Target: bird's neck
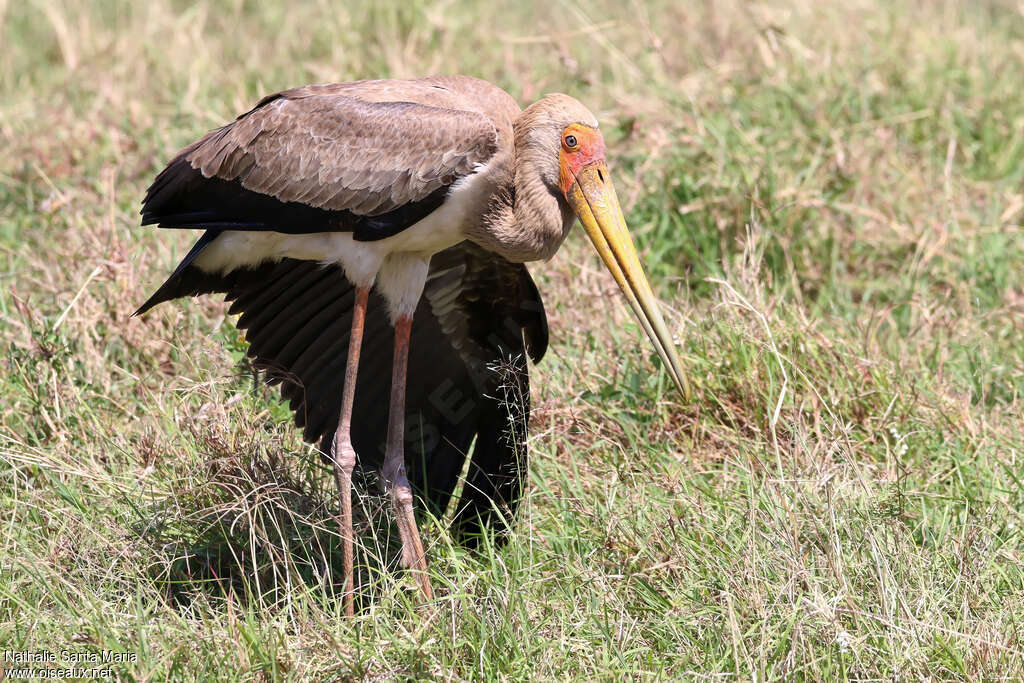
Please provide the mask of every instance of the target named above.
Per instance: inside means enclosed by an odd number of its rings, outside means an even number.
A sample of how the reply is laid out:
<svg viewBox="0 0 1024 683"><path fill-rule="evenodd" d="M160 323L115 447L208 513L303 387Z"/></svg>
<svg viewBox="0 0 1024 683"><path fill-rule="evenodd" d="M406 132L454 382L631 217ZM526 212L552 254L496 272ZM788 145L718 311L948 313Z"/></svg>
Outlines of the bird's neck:
<svg viewBox="0 0 1024 683"><path fill-rule="evenodd" d="M545 154L550 154L549 150L540 150L526 143L517 134L515 150L510 155L509 163L503 165L502 177L495 178L497 188L480 230L470 236L471 240L511 261L520 262L550 259L558 250L576 219L566 203L558 200L536 169L544 168Z"/></svg>

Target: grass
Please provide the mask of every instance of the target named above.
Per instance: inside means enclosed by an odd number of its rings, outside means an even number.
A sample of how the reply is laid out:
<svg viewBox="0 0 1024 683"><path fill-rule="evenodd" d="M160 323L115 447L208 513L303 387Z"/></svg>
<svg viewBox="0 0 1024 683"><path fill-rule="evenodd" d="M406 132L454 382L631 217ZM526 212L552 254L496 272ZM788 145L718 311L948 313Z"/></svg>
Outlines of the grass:
<svg viewBox="0 0 1024 683"><path fill-rule="evenodd" d="M1024 118L1021 9L1010 2L848 3L844 7L778 2L419 3L86 2L0 3L0 504L0 643L14 651L132 652L136 661L106 665L128 679L499 678L1015 679L1024 676L1024 477L1021 473L1024 387ZM277 89L304 83L458 71L493 80L525 103L550 90L572 93L600 114L626 215L675 328L697 392L691 404L680 404L589 247L575 234L552 263L535 265L553 331L552 350L533 373L532 459L527 500L508 545L471 554L453 545L439 522L426 529L438 600L425 610L402 573L380 575L378 599L351 622L341 618L332 479L287 422L287 411L237 363L244 348L217 301L179 302L141 320L127 317L174 264L190 238L138 227L137 207L147 183L176 149ZM380 501L361 498L370 517Z"/></svg>

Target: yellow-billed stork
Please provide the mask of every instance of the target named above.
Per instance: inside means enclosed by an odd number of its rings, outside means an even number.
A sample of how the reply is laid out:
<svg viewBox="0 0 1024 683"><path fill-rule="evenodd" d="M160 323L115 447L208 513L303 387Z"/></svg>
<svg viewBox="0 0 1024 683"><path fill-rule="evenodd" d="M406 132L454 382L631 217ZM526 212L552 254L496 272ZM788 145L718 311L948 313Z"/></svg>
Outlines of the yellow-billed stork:
<svg viewBox="0 0 1024 683"><path fill-rule="evenodd" d="M414 490L433 512L442 514L452 496L472 443L473 452L452 528L469 544L483 526L500 526L517 508L525 470L529 391L526 354L537 363L546 351L548 330L541 298L524 263L552 257L578 217L681 392L689 395L685 375L630 238L605 162L605 145L594 114L570 96L552 93L522 111L510 95L489 83L467 76L419 78L305 86L264 97L253 109L182 150L156 178L143 201L143 224L205 231L164 284L135 313L178 297L224 292L250 345L249 352L290 402L298 426L333 465L340 493L346 614L353 614L352 479L354 465L378 469L401 535L403 564L413 572L426 600L433 596L413 509Z"/></svg>

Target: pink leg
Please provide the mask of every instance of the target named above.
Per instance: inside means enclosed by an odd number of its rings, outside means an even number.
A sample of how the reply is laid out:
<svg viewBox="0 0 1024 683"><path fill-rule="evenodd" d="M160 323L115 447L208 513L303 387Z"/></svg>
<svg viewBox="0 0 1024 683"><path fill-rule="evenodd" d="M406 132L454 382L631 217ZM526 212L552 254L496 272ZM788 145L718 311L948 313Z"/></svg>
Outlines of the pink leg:
<svg viewBox="0 0 1024 683"><path fill-rule="evenodd" d="M386 456L382 471L385 488L391 500L403 547L403 564L412 571L426 600L432 600L432 590L428 575L425 554L414 516L412 489L407 479L404 458L404 420L409 338L411 330L412 316L400 316L395 325L395 340L392 383Z"/></svg>
<svg viewBox="0 0 1024 683"><path fill-rule="evenodd" d="M356 458L350 431L358 366L369 290L365 288L356 288L355 298L339 424L334 437L331 452L337 484L341 500L341 523L343 539L343 564L345 573L344 604L346 615L350 617L354 616L354 556L353 549L354 537L352 507L352 473Z"/></svg>

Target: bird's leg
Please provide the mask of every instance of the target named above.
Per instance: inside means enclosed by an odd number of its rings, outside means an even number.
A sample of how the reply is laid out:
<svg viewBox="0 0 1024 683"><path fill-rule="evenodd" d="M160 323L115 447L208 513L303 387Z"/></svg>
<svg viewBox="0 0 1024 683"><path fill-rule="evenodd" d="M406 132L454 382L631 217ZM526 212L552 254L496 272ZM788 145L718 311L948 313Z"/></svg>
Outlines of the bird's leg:
<svg viewBox="0 0 1024 683"><path fill-rule="evenodd" d="M352 474L356 458L351 438L351 421L359 360L369 288L356 288L339 422L331 448L331 456L341 501L341 520L343 548L343 564L345 573L344 604L346 615L350 617L354 616L354 556L353 549L354 537L352 507Z"/></svg>
<svg viewBox="0 0 1024 683"><path fill-rule="evenodd" d="M432 591L428 575L425 554L414 516L412 491L406 475L404 455L404 421L409 337L412 323L411 315L399 315L395 324L395 339L392 382L386 457L382 469L382 477L393 508L401 538L403 564L412 571L426 600L432 600Z"/></svg>

